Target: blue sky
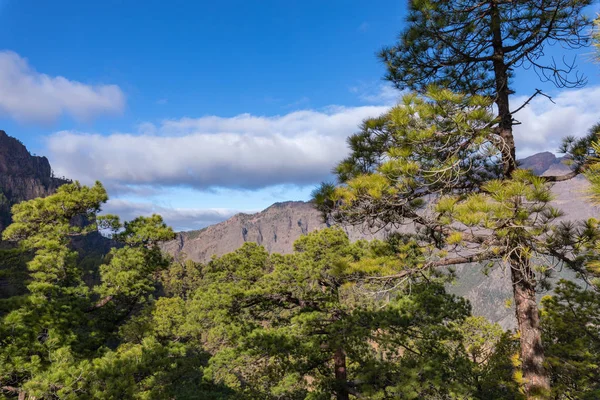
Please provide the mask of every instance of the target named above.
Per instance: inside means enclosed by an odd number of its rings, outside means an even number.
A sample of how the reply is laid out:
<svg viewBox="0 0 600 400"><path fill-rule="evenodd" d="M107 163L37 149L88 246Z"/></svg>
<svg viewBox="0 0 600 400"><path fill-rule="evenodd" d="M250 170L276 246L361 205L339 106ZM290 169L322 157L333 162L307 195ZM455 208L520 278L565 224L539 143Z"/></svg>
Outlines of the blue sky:
<svg viewBox="0 0 600 400"><path fill-rule="evenodd" d="M310 191L345 154L344 139L363 118L383 112L398 95L380 79L384 72L374 53L383 46L392 43L404 24L405 1L377 0L372 2L343 0L263 1L132 1L0 0L0 128L23 141L32 152L48 156L56 172L88 183L101 178L113 198L106 209L130 217L137 213L161 212L178 229L194 229L223 219L235 212L261 210L276 201L308 199ZM537 81L531 72L518 74L516 97L525 96L537 86L555 95L557 105L538 100L522 114L521 155L555 149L558 139L568 133L581 134L600 114L595 104L600 104L600 67L592 63L589 48L580 52L578 63L590 80L586 89L575 91L558 91Z"/></svg>

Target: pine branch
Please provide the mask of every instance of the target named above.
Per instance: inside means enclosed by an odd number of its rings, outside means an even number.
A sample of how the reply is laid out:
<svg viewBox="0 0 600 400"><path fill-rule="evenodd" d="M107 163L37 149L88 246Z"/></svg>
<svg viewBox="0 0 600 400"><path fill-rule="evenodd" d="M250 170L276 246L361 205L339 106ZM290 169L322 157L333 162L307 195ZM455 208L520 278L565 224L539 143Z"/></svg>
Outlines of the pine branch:
<svg viewBox="0 0 600 400"><path fill-rule="evenodd" d="M543 176L544 179L548 182L559 182L569 180L579 175L581 173L580 172L576 170L571 172L564 175L556 176Z"/></svg>
<svg viewBox="0 0 600 400"><path fill-rule="evenodd" d="M495 259L499 258L498 255L491 252L485 252L483 253L470 256L445 258L437 261L429 262L422 267L409 269L396 274L383 276L372 276L363 278L363 280L386 280L403 278L413 274L421 272L425 270L448 266L471 263L483 261L484 260Z"/></svg>
<svg viewBox="0 0 600 400"><path fill-rule="evenodd" d="M91 312L103 307L110 302L111 302L114 297L113 295L110 295L106 296L100 300L92 306L85 311L87 312Z"/></svg>
<svg viewBox="0 0 600 400"><path fill-rule="evenodd" d="M552 97L544 93L539 89L536 89L535 93L531 96L519 107L515 110L511 111L511 115L515 114L517 113L528 105L537 95L541 95L549 99L551 102L555 104L555 103L552 98Z"/></svg>

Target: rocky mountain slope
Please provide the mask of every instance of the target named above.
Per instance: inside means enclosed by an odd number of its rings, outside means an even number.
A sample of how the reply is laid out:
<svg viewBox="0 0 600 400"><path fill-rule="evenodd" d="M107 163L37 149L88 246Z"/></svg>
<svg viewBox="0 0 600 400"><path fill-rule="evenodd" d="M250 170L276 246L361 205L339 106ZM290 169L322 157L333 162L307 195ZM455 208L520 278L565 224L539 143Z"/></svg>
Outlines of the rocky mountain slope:
<svg viewBox="0 0 600 400"><path fill-rule="evenodd" d="M206 262L213 256L220 256L238 248L246 241L260 243L270 252L287 253L291 252L293 242L303 234L326 227L319 215L310 202L291 201L275 204L257 214L238 214L224 222L199 230L178 233L176 240L166 243L163 248L170 253L198 261ZM475 313L484 315L506 328L514 327L515 323L513 313L504 306L506 300L511 298L511 288L508 273L500 268L493 269L489 275L483 275L477 265L462 265L457 268L458 281L449 288L452 292L466 297L471 301ZM583 177L578 177L571 180L556 183L552 189L555 196L554 204L565 212L564 220L579 220L600 215L600 208L591 204L586 198L587 180ZM520 161L521 168L532 169L537 175L560 175L568 172L569 168L550 152L533 155ZM352 240L362 239L383 238L387 232L370 232L359 227L344 227ZM559 271L557 277L574 277L567 271Z"/></svg>
<svg viewBox="0 0 600 400"><path fill-rule="evenodd" d="M210 226L201 230L178 233L176 240L164 244L164 249L171 254L183 256L196 261L208 261L213 256L220 256L235 250L240 247L246 242L254 242L264 246L269 252L284 253L291 253L293 242L302 235L312 231L325 228L326 224L322 220L320 215L309 202L297 201L289 201L275 204L256 214L238 214L221 223ZM369 232L358 227L346 227L345 229L351 239L356 240L363 238L370 239L384 236L384 232Z"/></svg>
<svg viewBox="0 0 600 400"><path fill-rule="evenodd" d="M4 131L0 130L0 232L10 223L10 208L13 204L38 197L43 197L52 193L61 185L69 181L54 177L48 159L44 157L31 155L24 145L18 140L7 135Z"/></svg>
<svg viewBox="0 0 600 400"><path fill-rule="evenodd" d="M291 252L293 242L303 234L326 227L317 211L310 202L296 201L276 203L264 210L255 214L238 214L225 221L200 230L177 233L177 239L164 245L165 250L172 254L184 254L189 258L196 261L208 261L213 255L220 256L239 248L244 242L255 242L262 245L270 252L287 253ZM594 206L586 200L587 182L582 176L568 181L557 183L553 189L556 205L565 211L567 219L576 220L596 215L600 216L600 209ZM563 174L569 171L568 167L549 151L520 160L521 167L531 169L537 174ZM385 232L373 232L357 227L344 227L352 241L362 238L369 239L385 236Z"/></svg>

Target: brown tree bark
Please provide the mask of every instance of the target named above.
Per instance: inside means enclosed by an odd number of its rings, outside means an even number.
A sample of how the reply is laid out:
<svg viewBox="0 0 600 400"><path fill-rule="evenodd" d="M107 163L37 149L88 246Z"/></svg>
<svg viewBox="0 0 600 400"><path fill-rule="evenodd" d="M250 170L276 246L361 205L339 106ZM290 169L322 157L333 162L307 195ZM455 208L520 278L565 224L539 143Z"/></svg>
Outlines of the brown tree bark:
<svg viewBox="0 0 600 400"><path fill-rule="evenodd" d="M336 400L349 400L349 395L347 379L346 358L346 354L342 347L338 347L334 354L334 363L336 386Z"/></svg>
<svg viewBox="0 0 600 400"><path fill-rule="evenodd" d="M539 323L539 312L535 294L535 282L533 273L526 257L517 255L511 258L511 275L516 315L520 336L522 372L524 383L524 388L528 399L535 399L542 398L539 394L547 391L550 387L549 379L543 365L545 359ZM510 108L510 94L508 68L505 62L504 49L502 39L500 11L497 6L497 0L491 0L491 15L492 43L494 51L493 60L496 88L496 95L495 102L498 108L499 126L499 135L502 141L501 147L505 178L509 179L516 168L516 151L513 133L513 120Z"/></svg>
<svg viewBox="0 0 600 400"><path fill-rule="evenodd" d="M504 168L504 175L508 178L516 168L516 152L514 139L512 130L513 122L510 106L509 96L510 96L508 69L504 59L504 51L502 38L500 13L496 4L496 0L492 0L491 11L492 44L494 51L492 58L495 79L496 95L495 102L498 108L499 126L499 135L502 140L500 146Z"/></svg>
<svg viewBox="0 0 600 400"><path fill-rule="evenodd" d="M536 300L535 285L532 272L527 262L517 263L514 259L511 268L511 275L516 315L520 337L520 355L524 389L528 399L543 399L550 388L550 382L544 366L544 352L541 334L538 304Z"/></svg>

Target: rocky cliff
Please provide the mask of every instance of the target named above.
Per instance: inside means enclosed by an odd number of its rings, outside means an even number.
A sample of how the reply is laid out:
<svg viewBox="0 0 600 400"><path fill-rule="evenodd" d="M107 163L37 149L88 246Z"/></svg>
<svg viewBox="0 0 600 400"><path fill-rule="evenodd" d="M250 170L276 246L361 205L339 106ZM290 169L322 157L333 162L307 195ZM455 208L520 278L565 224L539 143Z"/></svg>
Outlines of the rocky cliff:
<svg viewBox="0 0 600 400"><path fill-rule="evenodd" d="M538 153L518 161L520 168L526 169L530 169L533 173L537 175L541 175L548 171L552 168L568 168L563 164L561 162L563 158L557 158L553 153L549 152L541 152L543 153Z"/></svg>
<svg viewBox="0 0 600 400"><path fill-rule="evenodd" d="M0 130L0 233L10 224L11 218L10 210L12 205L30 199L47 196L55 192L58 187L71 181L54 177L48 158L31 155L24 145L18 140L7 135L4 131ZM24 256L19 252L9 250L15 245L7 242L2 242L0 237L0 269L0 298L6 297L24 292L24 281L27 275ZM81 265L85 272L84 279L91 282L97 279L97 268L99 261L115 244L97 232L93 232L83 237L73 238L73 247L79 252Z"/></svg>
<svg viewBox="0 0 600 400"><path fill-rule="evenodd" d="M208 261L213 255L220 256L235 250L240 247L246 242L254 242L264 246L270 252L281 253L285 254L291 252L294 241L302 235L312 231L325 228L326 224L322 220L320 215L309 202L297 201L289 201L275 204L256 214L238 214L221 223L210 226L201 230L178 233L176 240L164 244L164 249L168 252L175 255L184 255L188 258L197 261ZM371 232L360 227L345 227L346 232L352 240L382 238L386 232Z"/></svg>
<svg viewBox="0 0 600 400"><path fill-rule="evenodd" d="M52 193L61 185L69 181L63 179L55 178L47 158L31 155L24 145L18 140L7 135L4 131L0 130L0 232L10 223L10 208L13 204L38 197L43 197Z"/></svg>

